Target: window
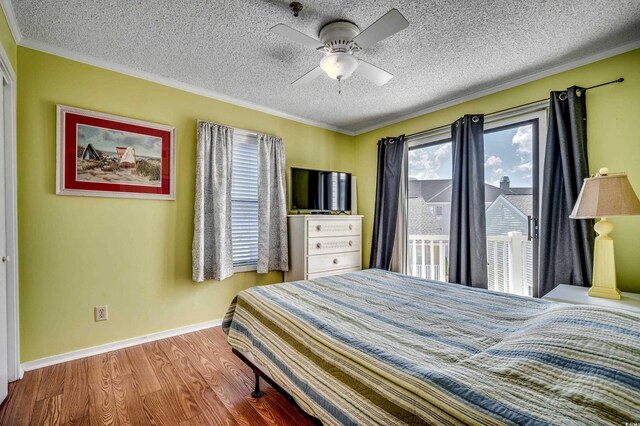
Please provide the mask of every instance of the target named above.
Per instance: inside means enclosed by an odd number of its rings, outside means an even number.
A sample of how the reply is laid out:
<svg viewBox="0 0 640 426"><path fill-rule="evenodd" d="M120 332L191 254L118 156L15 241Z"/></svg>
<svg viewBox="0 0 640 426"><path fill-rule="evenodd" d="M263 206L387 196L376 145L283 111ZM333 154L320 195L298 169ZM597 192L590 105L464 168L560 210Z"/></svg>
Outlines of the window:
<svg viewBox="0 0 640 426"><path fill-rule="evenodd" d="M232 247L234 270L254 270L257 264L258 248L258 146L256 136L236 129L234 133L232 167L232 189L231 193L232 215Z"/></svg>
<svg viewBox="0 0 640 426"><path fill-rule="evenodd" d="M534 234L529 239L530 219L538 216L538 204L540 181L537 171L541 162L543 145L540 141L541 135L546 135L546 110L517 115L504 119L487 119L484 129L486 225L488 267L488 287L492 290L530 296L537 277L537 241ZM408 157L409 161L407 274L439 281L448 281L449 244L452 162L450 134L448 130L438 132L423 139L410 141Z"/></svg>

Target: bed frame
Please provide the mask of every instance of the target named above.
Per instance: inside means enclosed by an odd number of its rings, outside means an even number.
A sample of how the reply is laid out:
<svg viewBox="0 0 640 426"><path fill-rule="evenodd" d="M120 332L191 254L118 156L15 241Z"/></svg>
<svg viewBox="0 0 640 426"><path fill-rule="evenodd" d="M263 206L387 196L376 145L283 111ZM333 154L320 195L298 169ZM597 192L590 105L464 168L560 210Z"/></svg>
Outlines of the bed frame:
<svg viewBox="0 0 640 426"><path fill-rule="evenodd" d="M305 412L297 403L294 398L270 377L257 367L240 352L233 348L232 347L232 352L250 368L254 374L255 378L255 386L254 390L251 394L252 397L257 398L264 396L264 392L260 391L260 378L262 378L290 402L303 412L315 425L322 425L321 421Z"/></svg>

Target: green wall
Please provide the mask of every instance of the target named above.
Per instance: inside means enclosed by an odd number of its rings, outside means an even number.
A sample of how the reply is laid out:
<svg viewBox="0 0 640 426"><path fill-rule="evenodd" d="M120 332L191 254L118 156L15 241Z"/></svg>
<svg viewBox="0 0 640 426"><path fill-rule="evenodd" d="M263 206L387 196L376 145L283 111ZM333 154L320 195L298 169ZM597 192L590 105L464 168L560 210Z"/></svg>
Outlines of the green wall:
<svg viewBox="0 0 640 426"><path fill-rule="evenodd" d="M627 171L636 193L640 195L640 49L610 58L519 86L369 132L356 137L356 162L355 173L358 177L358 198L359 213L364 215L363 246L364 264L368 265L370 250L375 197L376 159L376 141L383 137L411 133L451 123L464 114L487 113L547 97L551 90L562 90L573 85L586 87L622 77L626 82L589 91L587 95L588 135L588 149L591 172L595 173L600 168L606 166L612 171ZM622 290L640 292L640 263L638 259L640 251L640 216L611 218L616 228L612 235L615 239L618 285Z"/></svg>
<svg viewBox="0 0 640 426"><path fill-rule="evenodd" d="M0 6L0 42L15 72L17 72L17 46L12 34L5 15L3 10Z"/></svg>
<svg viewBox="0 0 640 426"><path fill-rule="evenodd" d="M285 140L288 165L353 171L353 148L352 137L273 116L25 48L19 46L18 111L18 151L21 357L23 362L87 347L205 321L221 318L233 297L241 290L254 285L281 282L282 273L240 273L222 282L212 281L198 284L191 282L191 245L193 232L196 120L201 119L280 136ZM177 200L169 201L60 196L55 195L56 133L56 107L57 103L175 126L177 130ZM93 322L93 306L108 303L109 321Z"/></svg>

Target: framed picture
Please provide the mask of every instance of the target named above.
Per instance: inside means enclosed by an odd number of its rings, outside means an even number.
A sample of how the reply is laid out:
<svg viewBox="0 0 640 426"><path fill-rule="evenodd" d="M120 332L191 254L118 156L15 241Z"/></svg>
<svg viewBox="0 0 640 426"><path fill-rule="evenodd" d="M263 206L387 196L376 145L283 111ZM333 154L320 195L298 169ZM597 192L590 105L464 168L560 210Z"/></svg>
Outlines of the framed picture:
<svg viewBox="0 0 640 426"><path fill-rule="evenodd" d="M64 195L139 198L175 200L175 131L174 127L90 111L62 105L57 105L57 194Z"/></svg>

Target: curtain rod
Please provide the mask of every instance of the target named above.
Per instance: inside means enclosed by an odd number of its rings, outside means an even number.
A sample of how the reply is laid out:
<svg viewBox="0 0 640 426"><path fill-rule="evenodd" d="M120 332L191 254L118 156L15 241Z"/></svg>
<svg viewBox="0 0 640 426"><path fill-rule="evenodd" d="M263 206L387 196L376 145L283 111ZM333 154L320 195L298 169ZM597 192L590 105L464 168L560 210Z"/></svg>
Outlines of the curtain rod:
<svg viewBox="0 0 640 426"><path fill-rule="evenodd" d="M519 105L496 111L491 112L483 115L486 117L494 115L535 104L540 102L549 101L550 97L545 98L530 102ZM404 136L407 138L413 138L420 135L437 130L443 129L451 126L451 124L444 125L421 131L411 134ZM615 80L599 84L582 89L584 90L588 90L611 84L617 83L621 83L625 80L622 77Z"/></svg>

